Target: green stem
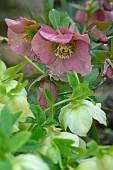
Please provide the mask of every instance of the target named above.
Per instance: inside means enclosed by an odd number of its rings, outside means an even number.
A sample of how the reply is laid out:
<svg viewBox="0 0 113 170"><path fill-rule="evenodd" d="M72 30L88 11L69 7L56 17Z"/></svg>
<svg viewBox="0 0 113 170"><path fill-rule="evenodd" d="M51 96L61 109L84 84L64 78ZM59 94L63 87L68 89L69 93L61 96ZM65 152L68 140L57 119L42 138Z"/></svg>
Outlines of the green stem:
<svg viewBox="0 0 113 170"><path fill-rule="evenodd" d="M43 74L45 73L35 64L26 56L22 56L22 58L28 62L35 70L37 70L38 73Z"/></svg>
<svg viewBox="0 0 113 170"><path fill-rule="evenodd" d="M75 99L76 98L69 98L64 100L63 100L54 104L53 107L55 107L67 102L69 102ZM46 111L50 110L50 107L48 108L43 112L48 112Z"/></svg>
<svg viewBox="0 0 113 170"><path fill-rule="evenodd" d="M94 119L90 130L92 138L99 144L100 143L99 138L99 137L95 123Z"/></svg>

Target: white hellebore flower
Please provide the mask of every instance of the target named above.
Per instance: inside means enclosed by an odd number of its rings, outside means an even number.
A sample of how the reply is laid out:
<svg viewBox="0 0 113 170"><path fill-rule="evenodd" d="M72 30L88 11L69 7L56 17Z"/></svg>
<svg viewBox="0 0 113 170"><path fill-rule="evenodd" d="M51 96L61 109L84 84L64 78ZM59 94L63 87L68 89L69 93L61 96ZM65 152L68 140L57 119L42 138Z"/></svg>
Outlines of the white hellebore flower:
<svg viewBox="0 0 113 170"><path fill-rule="evenodd" d="M59 120L61 124L66 131L67 127L71 130L70 131L79 136L86 136L92 124L92 120L94 119L98 121L100 123L106 125L106 116L104 111L102 111L98 105L99 104L95 105L91 102L87 100L82 100L78 101L72 102L68 104L62 108L59 116Z"/></svg>
<svg viewBox="0 0 113 170"><path fill-rule="evenodd" d="M11 164L12 162L12 165L13 169L11 170L50 170L49 166L37 155L29 154L23 154L21 155L20 155L16 157L13 158Z"/></svg>

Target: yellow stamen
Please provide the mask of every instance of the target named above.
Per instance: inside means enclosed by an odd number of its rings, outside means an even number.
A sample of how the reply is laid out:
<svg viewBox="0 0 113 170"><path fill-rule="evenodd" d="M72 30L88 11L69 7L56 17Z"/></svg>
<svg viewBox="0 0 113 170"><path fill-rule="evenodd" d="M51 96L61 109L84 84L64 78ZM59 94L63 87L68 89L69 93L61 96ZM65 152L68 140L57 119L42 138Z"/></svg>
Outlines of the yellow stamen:
<svg viewBox="0 0 113 170"><path fill-rule="evenodd" d="M57 56L62 59L67 59L65 58L69 59L73 53L74 49L75 46L73 41L70 42L66 44L53 43L52 46L54 50L56 56Z"/></svg>

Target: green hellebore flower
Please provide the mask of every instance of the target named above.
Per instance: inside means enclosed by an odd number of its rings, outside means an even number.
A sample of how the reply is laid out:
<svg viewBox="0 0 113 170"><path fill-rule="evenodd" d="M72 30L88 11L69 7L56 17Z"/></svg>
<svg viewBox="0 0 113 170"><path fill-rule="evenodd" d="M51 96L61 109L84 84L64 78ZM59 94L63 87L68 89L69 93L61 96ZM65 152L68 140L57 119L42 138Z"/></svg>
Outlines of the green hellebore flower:
<svg viewBox="0 0 113 170"><path fill-rule="evenodd" d="M86 136L92 124L92 120L94 119L98 121L100 123L106 125L106 116L104 112L104 111L101 110L98 104L96 105L95 105L91 102L87 100L82 100L78 101L72 102L62 108L59 116L59 120L61 124L65 130L69 127L70 131L75 134L79 136Z"/></svg>

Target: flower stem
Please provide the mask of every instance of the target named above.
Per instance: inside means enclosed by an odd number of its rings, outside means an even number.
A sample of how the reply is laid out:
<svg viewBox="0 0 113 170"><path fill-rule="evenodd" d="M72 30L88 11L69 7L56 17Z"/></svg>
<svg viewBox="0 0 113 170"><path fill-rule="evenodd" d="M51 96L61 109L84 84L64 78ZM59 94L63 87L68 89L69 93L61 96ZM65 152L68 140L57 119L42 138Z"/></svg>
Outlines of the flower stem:
<svg viewBox="0 0 113 170"><path fill-rule="evenodd" d="M60 105L64 103L72 101L74 98L69 98L64 100L63 100L54 104L53 107L55 107ZM49 109L50 111L50 107L48 108L43 112L47 112Z"/></svg>
<svg viewBox="0 0 113 170"><path fill-rule="evenodd" d="M28 62L38 73L43 74L44 72L35 64L26 56L22 56L22 58Z"/></svg>
<svg viewBox="0 0 113 170"><path fill-rule="evenodd" d="M98 134L97 130L94 119L90 130L92 138L99 144L100 143Z"/></svg>

